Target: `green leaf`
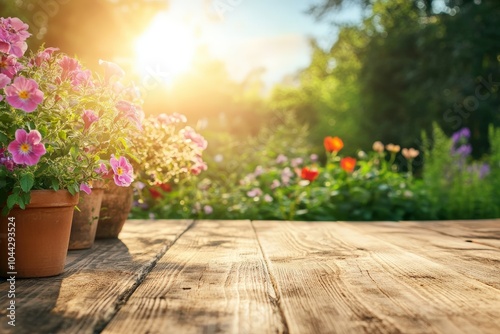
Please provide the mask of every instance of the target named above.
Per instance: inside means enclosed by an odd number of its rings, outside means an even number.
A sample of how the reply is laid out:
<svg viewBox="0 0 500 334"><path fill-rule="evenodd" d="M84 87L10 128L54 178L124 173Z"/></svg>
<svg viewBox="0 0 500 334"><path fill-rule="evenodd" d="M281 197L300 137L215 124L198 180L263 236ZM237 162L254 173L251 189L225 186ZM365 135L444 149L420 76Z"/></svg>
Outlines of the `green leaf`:
<svg viewBox="0 0 500 334"><path fill-rule="evenodd" d="M48 132L48 128L47 127L42 125L43 126L39 126L37 130L41 133L42 137L45 137L46 136Z"/></svg>
<svg viewBox="0 0 500 334"><path fill-rule="evenodd" d="M67 135L66 132L61 130L58 134L59 138L63 140L66 140L67 139Z"/></svg>
<svg viewBox="0 0 500 334"><path fill-rule="evenodd" d="M6 113L1 113L0 116L0 121L7 123L11 121L11 117L10 114Z"/></svg>
<svg viewBox="0 0 500 334"><path fill-rule="evenodd" d="M75 158L78 156L79 151L77 147L73 146L72 148L71 146L70 152L69 152L72 157Z"/></svg>
<svg viewBox="0 0 500 334"><path fill-rule="evenodd" d="M57 179L53 178L51 180L52 188L53 190L58 191L60 187L59 185L59 181Z"/></svg>
<svg viewBox="0 0 500 334"><path fill-rule="evenodd" d="M8 139L8 137L4 134L1 132L0 133L0 142L2 142L7 143Z"/></svg>
<svg viewBox="0 0 500 334"><path fill-rule="evenodd" d="M126 151L129 147L129 146L126 140L122 137L121 137L118 139L123 146Z"/></svg>
<svg viewBox="0 0 500 334"><path fill-rule="evenodd" d="M7 199L7 206L10 210L11 209L15 206L14 205L18 204L19 200L19 195L16 193L14 193L10 195L9 196Z"/></svg>
<svg viewBox="0 0 500 334"><path fill-rule="evenodd" d="M26 205L30 203L31 202L31 198L30 193L22 193L20 196L22 200Z"/></svg>
<svg viewBox="0 0 500 334"><path fill-rule="evenodd" d="M25 201L24 203L23 197L19 196L21 197L18 197L18 204L20 208L24 210L25 208Z"/></svg>
<svg viewBox="0 0 500 334"><path fill-rule="evenodd" d="M75 195L80 192L79 187L80 186L76 183L74 183L68 186L68 191L69 191L71 195Z"/></svg>
<svg viewBox="0 0 500 334"><path fill-rule="evenodd" d="M20 180L21 188L24 192L29 192L32 188L34 184L34 178L33 174L29 173L23 175Z"/></svg>
<svg viewBox="0 0 500 334"><path fill-rule="evenodd" d="M4 206L6 207L3 207L2 211L2 215L5 216L7 216L10 211L11 210L7 207L9 206Z"/></svg>

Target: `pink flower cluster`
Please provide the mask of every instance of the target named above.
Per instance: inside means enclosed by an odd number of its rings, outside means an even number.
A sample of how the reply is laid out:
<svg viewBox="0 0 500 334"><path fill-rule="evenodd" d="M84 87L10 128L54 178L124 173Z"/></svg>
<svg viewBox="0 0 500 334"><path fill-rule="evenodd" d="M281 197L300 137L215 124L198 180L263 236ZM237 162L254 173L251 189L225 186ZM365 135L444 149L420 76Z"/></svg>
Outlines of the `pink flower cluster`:
<svg viewBox="0 0 500 334"><path fill-rule="evenodd" d="M188 121L187 120L186 116L183 115L178 113L174 113L170 115L169 115L162 113L157 117L160 122L166 125L181 123L185 123Z"/></svg>
<svg viewBox="0 0 500 334"><path fill-rule="evenodd" d="M4 89L5 99L9 105L16 109L20 109L26 112L33 112L43 100L44 96L43 92L38 89L38 84L33 80L21 76L15 77L23 66L18 62L18 58L22 57L27 49L26 39L31 35L27 32L28 26L17 18L0 18L0 89ZM4 95L0 95L0 101L4 99Z"/></svg>
<svg viewBox="0 0 500 334"><path fill-rule="evenodd" d="M122 101L117 102L116 106L115 107L120 111L121 115L121 116L126 118L134 124L140 130L142 130L142 122L144 118L144 113L141 107L130 102L122 100Z"/></svg>
<svg viewBox="0 0 500 334"><path fill-rule="evenodd" d="M203 161L202 156L202 152L208 147L208 143L202 135L198 134L195 130L188 126L182 130L185 139L192 143L192 145L196 152L195 157L193 160L194 165L191 168L191 173L194 175L198 175L202 172L208 170L207 164ZM183 115L175 114L171 116L171 119L176 120L180 119L178 117Z"/></svg>
<svg viewBox="0 0 500 334"><path fill-rule="evenodd" d="M81 86L93 86L94 84L92 80L92 74L90 70L82 70L80 63L76 59L65 56L59 61L59 65L62 69L61 76L61 81L69 80L74 88L77 89ZM39 56L45 59L49 59L52 52L49 51L48 58L46 53Z"/></svg>
<svg viewBox="0 0 500 334"><path fill-rule="evenodd" d="M26 40L31 35L28 31L28 25L24 23L18 18L10 18L0 18L0 52L1 52L7 55L11 55L18 58L23 56L27 49L27 45Z"/></svg>
<svg viewBox="0 0 500 334"><path fill-rule="evenodd" d="M28 133L23 129L18 129L15 133L15 140L8 145L8 150L12 155L13 162L20 165L24 164L30 166L36 165L40 159L40 157L46 153L46 150L44 144L40 142L42 138L40 133L36 130L32 130Z"/></svg>
<svg viewBox="0 0 500 334"><path fill-rule="evenodd" d="M119 157L118 159L113 155L110 160L110 164L113 174L112 174L104 163L101 163L99 168L95 171L100 174L105 178L113 178L116 185L123 187L128 187L134 181L133 174L133 167L128 160L124 157Z"/></svg>
<svg viewBox="0 0 500 334"><path fill-rule="evenodd" d="M0 148L0 165L1 165L5 166L8 171L13 171L14 169L14 162L13 162L11 157L6 154L6 150L4 148Z"/></svg>

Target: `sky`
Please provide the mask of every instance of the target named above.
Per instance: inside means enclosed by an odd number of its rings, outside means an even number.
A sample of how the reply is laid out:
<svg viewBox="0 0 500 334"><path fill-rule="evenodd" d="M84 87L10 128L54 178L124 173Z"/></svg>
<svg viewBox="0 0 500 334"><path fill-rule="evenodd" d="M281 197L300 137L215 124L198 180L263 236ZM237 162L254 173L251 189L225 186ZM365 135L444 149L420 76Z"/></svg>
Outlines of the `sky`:
<svg viewBox="0 0 500 334"><path fill-rule="evenodd" d="M209 50L211 55L224 62L231 77L238 81L243 80L253 69L264 68L263 78L265 83L271 85L281 81L288 75L295 73L309 64L311 53L308 39L312 37L318 40L322 47L327 48L336 40L337 30L326 22L318 22L311 16L304 13L311 5L322 0L192 0L169 0L169 11L160 14L152 24L155 28L149 39L141 37L142 43L139 49L149 50L148 45L158 44L156 38L161 30L162 39L169 41L158 47L162 49L143 55L143 63L151 63L152 54L162 58L164 62L169 62L170 71L181 72L189 67L188 60L198 45L205 45ZM355 22L360 18L360 11L352 8L339 13L339 18L344 21ZM171 51L173 45L178 52L174 56Z"/></svg>

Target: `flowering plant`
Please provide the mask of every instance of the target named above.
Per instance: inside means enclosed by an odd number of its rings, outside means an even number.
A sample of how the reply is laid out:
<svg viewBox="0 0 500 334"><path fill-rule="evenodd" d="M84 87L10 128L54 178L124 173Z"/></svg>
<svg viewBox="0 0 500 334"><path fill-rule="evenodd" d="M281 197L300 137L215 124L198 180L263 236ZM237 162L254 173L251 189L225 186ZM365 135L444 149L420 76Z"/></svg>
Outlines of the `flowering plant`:
<svg viewBox="0 0 500 334"><path fill-rule="evenodd" d="M132 138L133 144L132 153L140 163L135 166L135 174L139 189L147 188L152 199L162 198L162 193L171 191L171 183L176 183L193 175L197 175L208 168L202 157L203 152L207 147L207 141L191 127L185 125L187 120L184 115L176 114L169 115L161 114L157 116L150 116L143 121L143 131Z"/></svg>
<svg viewBox="0 0 500 334"><path fill-rule="evenodd" d="M118 81L123 75L123 71L112 63L101 62L105 69L104 78L94 76L76 60L63 54L57 54L55 48L41 48L38 52L25 56L27 50L26 39L31 35L27 32L28 26L16 18L0 18L0 207L4 206L4 214L17 204L22 208L29 203L31 190L48 189L67 189L72 195L82 190L90 193L91 182L108 175L108 164L113 171L115 183L125 187L132 182L132 167L125 158L119 156L126 153L130 145L126 134L140 126L141 112L133 89L123 87Z"/></svg>

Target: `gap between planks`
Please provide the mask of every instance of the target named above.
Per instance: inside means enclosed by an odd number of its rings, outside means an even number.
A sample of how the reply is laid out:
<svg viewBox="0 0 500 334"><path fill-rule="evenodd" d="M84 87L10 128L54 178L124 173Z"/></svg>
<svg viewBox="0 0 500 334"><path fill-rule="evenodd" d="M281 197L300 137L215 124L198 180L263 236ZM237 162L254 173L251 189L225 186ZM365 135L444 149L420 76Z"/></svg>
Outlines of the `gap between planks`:
<svg viewBox="0 0 500 334"><path fill-rule="evenodd" d="M106 319L96 324L93 332L96 334L101 333L106 327L113 319L130 297L137 289L146 278L156 266L158 262L175 243L188 231L196 224L196 220L192 220L183 232L182 232L174 239L172 243L164 246L156 255L152 262L146 267L142 271L138 276L136 282L126 291L119 296L118 297L115 303L115 307L113 313Z"/></svg>
<svg viewBox="0 0 500 334"><path fill-rule="evenodd" d="M253 221L250 221L250 223L257 241L262 256L265 262L265 266L269 276L274 292L274 296L269 296L271 303L275 305L278 310L283 323L284 330L284 334L288 334L289 332L288 322L284 311L283 306L280 301L281 299L277 281L270 269L270 262L267 256L264 251Z"/></svg>
<svg viewBox="0 0 500 334"><path fill-rule="evenodd" d="M196 223L158 262L156 266L137 289L103 332L109 334L138 331L148 333L287 333L280 310L273 301L275 293L263 255L250 221L211 221L203 220Z"/></svg>

